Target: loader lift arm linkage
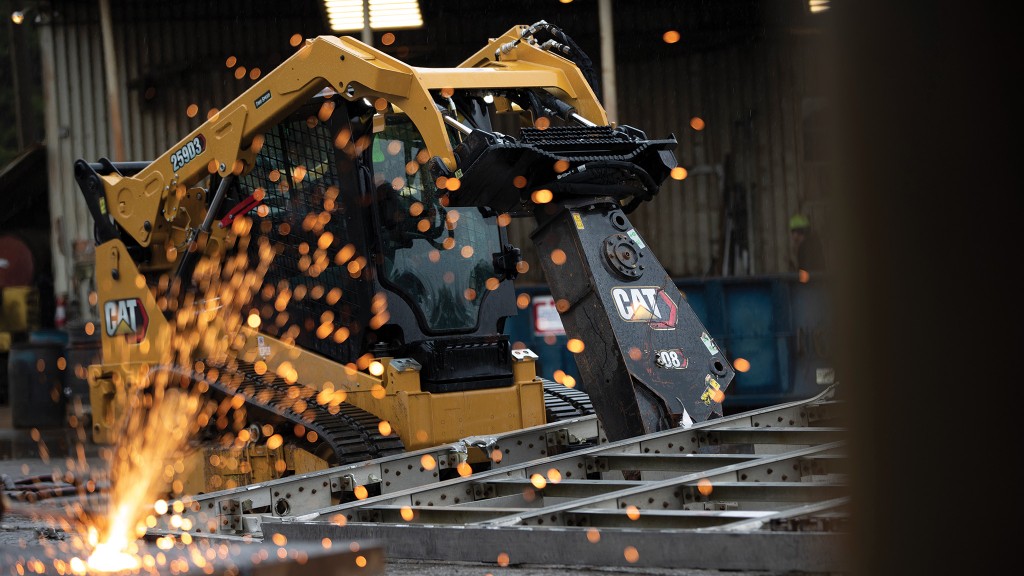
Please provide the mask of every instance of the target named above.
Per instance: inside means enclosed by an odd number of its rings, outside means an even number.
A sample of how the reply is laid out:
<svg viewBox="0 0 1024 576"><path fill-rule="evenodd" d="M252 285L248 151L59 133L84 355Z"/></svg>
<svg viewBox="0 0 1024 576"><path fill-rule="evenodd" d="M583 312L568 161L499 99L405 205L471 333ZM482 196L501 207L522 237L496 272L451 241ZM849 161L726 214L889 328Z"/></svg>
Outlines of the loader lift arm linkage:
<svg viewBox="0 0 1024 576"><path fill-rule="evenodd" d="M150 164L127 163L127 168L139 171L132 176L121 176L111 162L101 162L111 172L101 176L108 201L107 209L89 203L97 222L106 232L100 240L112 239L118 233L103 223L106 209L119 226L143 247L149 245L158 217L172 218L177 207L175 191L193 186L214 171L223 178L244 173L251 166L256 151L251 149L254 139L326 87L347 99L384 98L406 112L421 131L428 150L453 171L456 163L441 114L428 91L465 88L486 89L537 87L551 88L564 95L579 114L598 124L606 124L606 116L578 69L566 60L523 42L499 61L486 58L487 48L456 68L415 68L350 37L321 36L306 41L303 47ZM491 43L490 58L505 44L521 39L516 32L527 29L519 26Z"/></svg>
<svg viewBox="0 0 1024 576"><path fill-rule="evenodd" d="M180 277L191 252L215 254L222 246L232 219L255 210L263 198L254 194L222 207L229 189L254 171L265 135L318 95L341 105L369 102L374 109L373 132L384 134L388 114L407 118L417 131L430 160L422 165L433 180L442 177L458 181L460 186L438 191L441 207L479 209L483 222L493 222L498 214L534 217L538 226L531 236L569 337L585 345L574 351L586 391L611 441L721 416L721 399L734 374L723 353L706 331L626 215L644 201L651 200L675 164L675 137L654 141L632 126L611 126L579 63L590 59L562 57L579 51L571 41L538 43L533 34L554 28L544 23L514 27L454 68L415 68L349 37L322 36L308 40L297 52L152 162L77 161L74 172L96 223L98 269L111 272L115 286L101 299L135 296L135 288L117 279L122 255L150 250L156 261L160 251L152 249L172 240L185 245L185 257L177 264ZM470 349L502 355L500 338L486 338L482 349L469 340L479 332L480 317L500 324L505 314L498 303L489 315L480 311L477 331L435 335L437 344L423 345L424 354L441 357ZM525 117L525 125L514 138L492 129L487 110L466 111L465 101L483 102L482 96L494 94L494 108ZM493 273L504 286L514 278L518 250L504 244L494 254ZM406 244L419 240L438 245L433 232L392 229ZM104 363L116 362L120 335L104 334ZM434 391L483 394L482 385L455 386ZM431 327L400 326L395 333L431 336ZM220 181L213 195L196 186L211 175ZM319 375L330 371L330 362L311 361ZM416 322L423 323L424 310L416 310Z"/></svg>

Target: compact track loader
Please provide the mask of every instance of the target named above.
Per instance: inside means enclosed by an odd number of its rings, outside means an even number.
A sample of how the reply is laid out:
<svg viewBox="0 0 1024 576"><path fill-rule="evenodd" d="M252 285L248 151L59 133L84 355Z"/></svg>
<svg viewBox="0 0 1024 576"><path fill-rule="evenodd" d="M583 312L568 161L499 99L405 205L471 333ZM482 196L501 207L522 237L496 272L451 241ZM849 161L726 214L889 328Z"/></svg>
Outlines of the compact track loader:
<svg viewBox="0 0 1024 576"><path fill-rule="evenodd" d="M488 467L487 436L596 412L607 439L617 440L715 418L734 371L627 216L641 203L652 200L676 164L674 136L653 140L636 127L610 125L596 94L589 59L562 30L543 22L514 27L453 68L415 68L350 37L317 36L156 159L144 162L76 161L75 174L95 222L98 305L102 316L102 363L89 367L94 441L117 442L130 415L154 404L168 387L195 392L209 404L195 419L201 450L183 491L194 493L469 439L463 465ZM537 226L531 235L579 366L581 384L575 389L537 377L532 351L514 349L503 331L505 319L518 312L513 282L525 264L506 234L512 218L532 219Z"/></svg>

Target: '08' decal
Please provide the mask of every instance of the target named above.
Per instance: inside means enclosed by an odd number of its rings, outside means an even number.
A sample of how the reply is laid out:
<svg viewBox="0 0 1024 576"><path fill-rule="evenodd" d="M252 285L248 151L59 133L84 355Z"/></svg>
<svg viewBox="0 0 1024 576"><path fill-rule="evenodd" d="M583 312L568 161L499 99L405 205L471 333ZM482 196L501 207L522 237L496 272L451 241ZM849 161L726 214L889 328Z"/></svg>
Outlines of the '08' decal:
<svg viewBox="0 0 1024 576"><path fill-rule="evenodd" d="M656 350L655 362L659 367L667 369L673 369L680 370L688 367L688 359L680 348L663 350Z"/></svg>

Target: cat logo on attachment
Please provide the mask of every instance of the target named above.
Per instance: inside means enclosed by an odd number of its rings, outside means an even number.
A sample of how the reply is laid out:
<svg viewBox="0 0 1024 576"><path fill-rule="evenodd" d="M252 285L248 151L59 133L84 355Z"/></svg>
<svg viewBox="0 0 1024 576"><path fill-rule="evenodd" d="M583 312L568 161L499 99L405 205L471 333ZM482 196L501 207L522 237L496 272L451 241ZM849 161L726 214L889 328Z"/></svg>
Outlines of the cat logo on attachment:
<svg viewBox="0 0 1024 576"><path fill-rule="evenodd" d="M104 308L105 330L108 337L123 336L130 342L136 343L140 342L145 338L148 325L148 317L140 299L134 298L130 299L105 301Z"/></svg>
<svg viewBox="0 0 1024 576"><path fill-rule="evenodd" d="M627 322L646 322L653 330L674 330L677 322L678 308L669 295L659 287L614 287L611 292L616 309L620 317Z"/></svg>

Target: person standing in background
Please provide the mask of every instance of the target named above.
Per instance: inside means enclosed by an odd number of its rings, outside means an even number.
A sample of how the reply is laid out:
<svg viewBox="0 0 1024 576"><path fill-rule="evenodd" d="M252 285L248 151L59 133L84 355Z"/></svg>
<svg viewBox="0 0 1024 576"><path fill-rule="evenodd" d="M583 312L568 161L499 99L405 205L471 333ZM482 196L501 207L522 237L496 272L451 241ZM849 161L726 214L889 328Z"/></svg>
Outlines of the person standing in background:
<svg viewBox="0 0 1024 576"><path fill-rule="evenodd" d="M796 213L789 219L790 243L790 265L791 271L801 273L801 281L806 281L804 274L824 271L826 267L824 248L820 237L811 227L809 218L802 214Z"/></svg>

